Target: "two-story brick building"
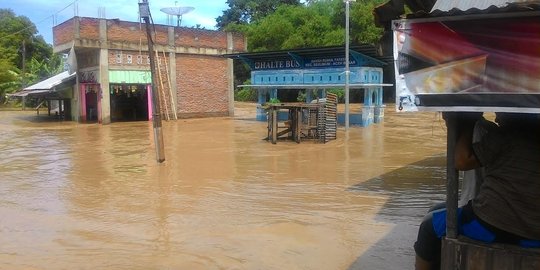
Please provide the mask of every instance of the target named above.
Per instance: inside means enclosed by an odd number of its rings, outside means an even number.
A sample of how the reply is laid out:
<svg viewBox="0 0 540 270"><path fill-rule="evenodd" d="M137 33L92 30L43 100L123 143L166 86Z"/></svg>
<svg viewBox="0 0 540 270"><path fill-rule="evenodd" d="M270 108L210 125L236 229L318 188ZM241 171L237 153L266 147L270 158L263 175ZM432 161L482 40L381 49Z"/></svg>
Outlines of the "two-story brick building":
<svg viewBox="0 0 540 270"><path fill-rule="evenodd" d="M54 44L54 51L67 53L74 47L77 77L71 98L71 119L82 122L96 121L105 124L116 121L147 120L151 118L151 86L150 66L145 25L137 22L130 22L113 19L75 17L58 25L53 28ZM161 95L162 113L171 118L207 117L212 116L231 116L234 112L233 75L232 60L222 57L223 54L246 51L246 41L242 34L203 29L155 25L153 29L154 48L157 58L157 76L159 80L155 83Z"/></svg>

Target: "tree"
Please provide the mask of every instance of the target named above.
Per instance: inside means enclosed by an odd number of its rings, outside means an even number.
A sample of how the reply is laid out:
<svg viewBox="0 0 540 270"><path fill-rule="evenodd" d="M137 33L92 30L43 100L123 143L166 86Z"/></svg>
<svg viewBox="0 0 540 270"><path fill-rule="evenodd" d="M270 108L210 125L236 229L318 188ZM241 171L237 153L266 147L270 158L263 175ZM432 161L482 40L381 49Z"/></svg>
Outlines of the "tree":
<svg viewBox="0 0 540 270"><path fill-rule="evenodd" d="M309 6L282 6L277 9L275 13L269 15L257 22L250 25L247 32L249 51L256 51L279 50L285 49L336 45L341 44L344 36L332 23L329 14L333 10L321 7L329 7L324 3L320 2Z"/></svg>
<svg viewBox="0 0 540 270"><path fill-rule="evenodd" d="M229 29L233 29L245 33L248 40L248 51L261 51L324 46L334 46L344 44L345 32L345 6L342 0L320 0L313 1L306 5L294 6L282 5L273 13L248 25L231 25ZM381 36L383 31L375 26L372 12L374 7L385 0L364 0L351 5L350 28L351 43L358 44L364 43L375 44Z"/></svg>
<svg viewBox="0 0 540 270"><path fill-rule="evenodd" d="M223 15L216 18L217 28L221 30L231 23L236 24L249 24L265 17L272 13L281 5L294 5L296 6L301 5L300 0L227 0L227 3L230 9L223 11Z"/></svg>
<svg viewBox="0 0 540 270"><path fill-rule="evenodd" d="M36 26L25 16L16 16L12 10L8 9L0 9L0 41L0 104L4 99L6 93L10 93L20 89L22 87L60 72L61 60L58 55L53 55L52 46L46 43L42 36L38 34Z"/></svg>
<svg viewBox="0 0 540 270"><path fill-rule="evenodd" d="M374 20L373 11L375 7L387 1L385 0L364 0L351 4L351 22L350 20L351 28L351 39L353 43L361 44L362 43L374 44L378 42L383 33L383 29L376 26Z"/></svg>

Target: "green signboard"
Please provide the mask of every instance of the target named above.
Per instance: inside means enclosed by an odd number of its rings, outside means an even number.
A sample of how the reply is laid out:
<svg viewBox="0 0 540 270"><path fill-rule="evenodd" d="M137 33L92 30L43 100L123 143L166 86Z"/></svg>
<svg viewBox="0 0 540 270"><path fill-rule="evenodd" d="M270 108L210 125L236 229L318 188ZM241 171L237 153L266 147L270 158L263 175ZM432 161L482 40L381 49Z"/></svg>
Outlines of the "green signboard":
<svg viewBox="0 0 540 270"><path fill-rule="evenodd" d="M124 70L109 70L109 83L115 83L138 84L151 84L151 75L150 71L144 71Z"/></svg>

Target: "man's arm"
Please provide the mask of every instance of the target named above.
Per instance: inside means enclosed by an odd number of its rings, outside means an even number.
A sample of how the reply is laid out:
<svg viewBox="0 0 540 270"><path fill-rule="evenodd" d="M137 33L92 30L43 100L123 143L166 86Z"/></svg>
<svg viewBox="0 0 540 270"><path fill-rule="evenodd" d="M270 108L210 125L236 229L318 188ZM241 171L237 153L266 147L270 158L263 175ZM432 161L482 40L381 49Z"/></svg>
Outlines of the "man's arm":
<svg viewBox="0 0 540 270"><path fill-rule="evenodd" d="M482 117L482 113L457 113L453 116L456 118L457 138L458 137L455 147L455 165L456 169L461 171L465 171L480 167L481 165L474 154L472 146L474 128L476 121ZM443 118L447 119L448 115L443 114Z"/></svg>

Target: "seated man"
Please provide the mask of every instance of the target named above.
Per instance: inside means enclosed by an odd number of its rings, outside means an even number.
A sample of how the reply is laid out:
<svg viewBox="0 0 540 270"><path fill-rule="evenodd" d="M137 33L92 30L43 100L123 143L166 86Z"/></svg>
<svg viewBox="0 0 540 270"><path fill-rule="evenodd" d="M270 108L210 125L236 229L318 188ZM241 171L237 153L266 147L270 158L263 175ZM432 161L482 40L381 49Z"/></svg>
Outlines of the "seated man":
<svg viewBox="0 0 540 270"><path fill-rule="evenodd" d="M458 204L459 207L462 207L468 204L468 202L474 198L478 192L480 186L483 181L484 175L484 167L479 167L466 171L460 171L461 187L461 192ZM482 117L480 117L474 125L472 139L473 143L479 142L484 135L490 131L496 129L498 126L494 123ZM446 202L441 202L432 206L428 211L428 213L444 208L446 208Z"/></svg>
<svg viewBox="0 0 540 270"><path fill-rule="evenodd" d="M530 114L506 113L497 113L495 121L499 124L499 127L485 134L479 142L472 143L473 128L474 124L481 114L462 113L455 115L457 119L458 138L455 151L455 162L457 170L469 170L482 166L486 169L484 181L476 197L466 205L458 210L459 233L472 239L489 243L496 242L515 244L527 247L540 247L540 188L540 123L538 115ZM442 209L434 212L420 224L417 241L414 246L416 253L416 269L437 269L440 261L441 238L446 234L446 211Z"/></svg>

